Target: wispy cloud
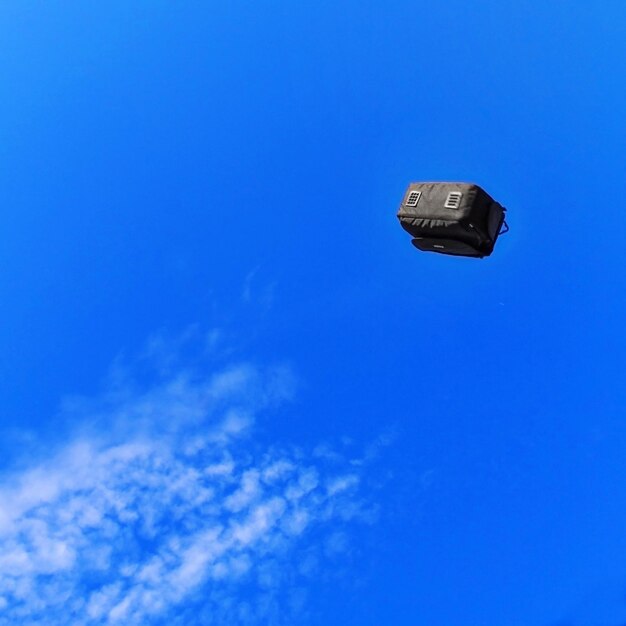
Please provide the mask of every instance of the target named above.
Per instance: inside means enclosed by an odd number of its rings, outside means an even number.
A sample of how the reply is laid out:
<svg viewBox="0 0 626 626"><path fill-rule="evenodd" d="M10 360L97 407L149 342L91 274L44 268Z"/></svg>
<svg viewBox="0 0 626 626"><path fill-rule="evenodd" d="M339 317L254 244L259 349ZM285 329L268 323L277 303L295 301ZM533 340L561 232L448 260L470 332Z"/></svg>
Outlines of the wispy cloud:
<svg viewBox="0 0 626 626"><path fill-rule="evenodd" d="M320 566L314 551L329 558L341 551L349 525L368 516L360 495L360 470L340 455L303 454L302 450L260 446L253 437L255 417L260 409L274 406L292 393L293 378L287 369L264 370L242 363L203 376L167 368L168 378L144 387L119 382L99 399L70 402L72 410L82 412L90 426L54 452L22 469L5 473L0 490L0 624L90 625L95 624L229 624L280 623L302 604L302 582Z"/></svg>
<svg viewBox="0 0 626 626"><path fill-rule="evenodd" d="M277 286L276 280L268 282L260 279L259 275L261 270L260 266L257 266L246 275L241 294L241 299L243 303L250 305L254 305L262 312L267 313L272 307L275 297L275 293Z"/></svg>

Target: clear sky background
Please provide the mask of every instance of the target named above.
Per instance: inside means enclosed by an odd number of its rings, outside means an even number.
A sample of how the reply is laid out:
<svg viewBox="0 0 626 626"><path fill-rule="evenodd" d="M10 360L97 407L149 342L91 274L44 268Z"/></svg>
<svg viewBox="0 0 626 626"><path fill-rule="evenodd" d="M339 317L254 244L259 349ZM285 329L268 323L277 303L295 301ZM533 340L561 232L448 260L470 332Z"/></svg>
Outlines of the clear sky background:
<svg viewBox="0 0 626 626"><path fill-rule="evenodd" d="M235 624L489 626L620 626L626 622L626 548L625 300L626 4L621 0L553 2L494 0L287 2L44 2L6 0L0 4L0 421L0 624ZM416 252L394 216L409 181L457 180L478 182L506 207L511 228L488 260L460 259Z"/></svg>

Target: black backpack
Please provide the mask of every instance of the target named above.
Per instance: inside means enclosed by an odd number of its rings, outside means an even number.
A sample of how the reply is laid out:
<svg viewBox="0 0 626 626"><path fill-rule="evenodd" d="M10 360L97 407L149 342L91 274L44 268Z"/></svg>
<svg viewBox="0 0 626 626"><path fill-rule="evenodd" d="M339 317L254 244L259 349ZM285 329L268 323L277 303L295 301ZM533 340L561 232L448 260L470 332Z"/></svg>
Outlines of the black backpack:
<svg viewBox="0 0 626 626"><path fill-rule="evenodd" d="M441 183L411 183L406 191L397 215L403 228L413 237L412 243L420 250L453 255L482 258L491 254L498 236L508 230L505 220L505 208L493 199L478 185L467 183Z"/></svg>

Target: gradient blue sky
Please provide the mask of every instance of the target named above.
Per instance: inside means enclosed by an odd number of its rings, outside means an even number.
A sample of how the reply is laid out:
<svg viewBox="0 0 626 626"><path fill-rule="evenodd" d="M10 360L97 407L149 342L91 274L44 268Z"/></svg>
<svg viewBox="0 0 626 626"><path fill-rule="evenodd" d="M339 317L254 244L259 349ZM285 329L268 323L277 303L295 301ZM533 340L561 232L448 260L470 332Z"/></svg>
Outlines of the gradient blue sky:
<svg viewBox="0 0 626 626"><path fill-rule="evenodd" d="M554 2L493 0L290 2L46 2L4 0L0 5L0 343L1 488L0 624L300 624L470 626L618 626L626 621L626 503L624 197L626 138L626 3L620 0ZM416 253L394 216L404 189L410 180L477 181L508 208L511 230L488 260L459 259Z"/></svg>

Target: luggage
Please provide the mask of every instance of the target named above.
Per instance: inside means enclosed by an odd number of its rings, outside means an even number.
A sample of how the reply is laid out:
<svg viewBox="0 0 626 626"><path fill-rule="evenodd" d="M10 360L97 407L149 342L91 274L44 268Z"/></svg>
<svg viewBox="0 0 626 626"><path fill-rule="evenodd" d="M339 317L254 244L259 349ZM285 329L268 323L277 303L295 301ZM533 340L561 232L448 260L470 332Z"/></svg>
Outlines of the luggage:
<svg viewBox="0 0 626 626"><path fill-rule="evenodd" d="M482 258L491 254L498 236L509 229L505 221L505 208L493 199L478 185L467 183L431 183L411 183L406 191L397 215L403 228L413 237L412 243L420 250L452 255Z"/></svg>

